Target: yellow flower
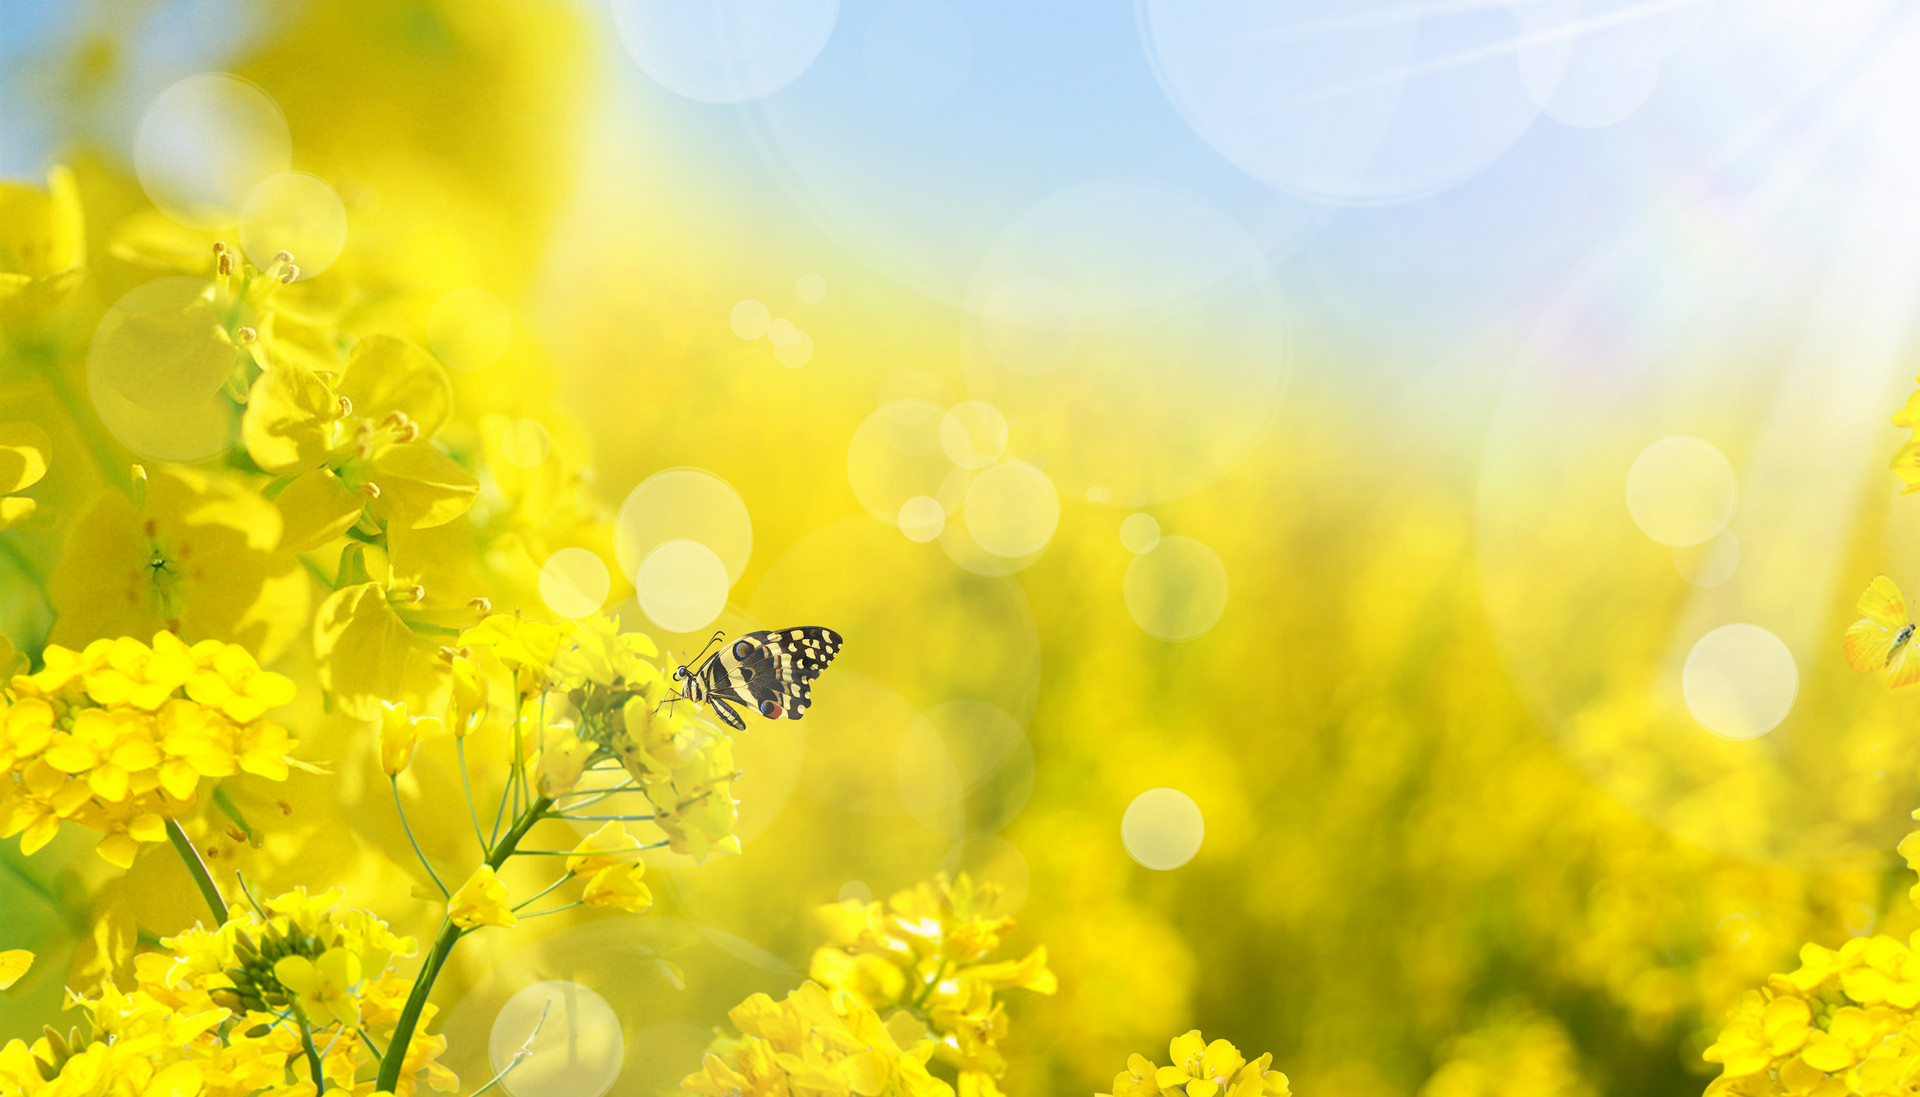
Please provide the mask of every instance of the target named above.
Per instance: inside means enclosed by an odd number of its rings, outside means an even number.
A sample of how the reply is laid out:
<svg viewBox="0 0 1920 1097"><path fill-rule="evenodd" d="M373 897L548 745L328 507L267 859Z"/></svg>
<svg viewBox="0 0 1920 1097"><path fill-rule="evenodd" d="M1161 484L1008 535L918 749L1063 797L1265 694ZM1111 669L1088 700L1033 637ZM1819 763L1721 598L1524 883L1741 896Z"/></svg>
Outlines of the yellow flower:
<svg viewBox="0 0 1920 1097"><path fill-rule="evenodd" d="M355 343L342 370L331 383L296 362L279 359L254 382L241 428L250 456L264 469L289 480L275 500L286 523L288 548L298 551L329 543L366 519L407 529L441 525L465 513L479 489L474 475L428 441L450 413L453 392L444 367L423 350L393 336L370 335Z"/></svg>
<svg viewBox="0 0 1920 1097"><path fill-rule="evenodd" d="M10 989L30 968L34 959L34 953L26 950L0 950L0 990Z"/></svg>
<svg viewBox="0 0 1920 1097"><path fill-rule="evenodd" d="M541 796L552 798L572 790L579 780L587 763L598 749L598 744L579 738L573 727L564 723L554 723L543 730L538 753L532 762L536 786Z"/></svg>
<svg viewBox="0 0 1920 1097"><path fill-rule="evenodd" d="M59 612L50 640L70 647L103 636L151 634L165 628L190 642L210 638L240 644L270 663L298 631L306 617L308 580L293 558L276 551L281 522L273 507L229 475L163 466L146 477L142 504L117 491L105 492L73 522L64 556L50 579L50 598Z"/></svg>
<svg viewBox="0 0 1920 1097"><path fill-rule="evenodd" d="M85 263L84 215L74 174L63 165L50 169L46 189L14 181L0 181L0 327L9 327L68 293L79 282Z"/></svg>
<svg viewBox="0 0 1920 1097"><path fill-rule="evenodd" d="M55 644L46 648L42 672L14 678L10 689L0 693L0 768L19 775L0 801L0 835L22 834L22 851L33 853L50 841L64 820L101 830L98 854L122 869L130 866L140 844L166 840L165 818L182 816L196 801L201 780L245 771L274 780L285 780L294 743L281 726L263 719L264 699L290 698L293 687L284 677L255 669L251 656L235 660L228 645L206 640L190 649L174 635L161 632L150 647L128 637L97 640L78 653ZM242 721L193 697L194 683L218 666L249 668L245 682L254 695L231 708L251 718Z"/></svg>
<svg viewBox="0 0 1920 1097"><path fill-rule="evenodd" d="M72 995L71 1004L87 1014L92 1029L87 1040L49 1036L30 1045L18 1040L0 1053L0 1094L38 1093L43 1076L58 1079L46 1092L126 1095L160 1093L214 1097L308 1092L304 1043L297 1027L284 1021L296 1009L325 1056L324 1071L332 1089L358 1092L380 1058L373 1045L387 1042L412 983L391 962L418 950L414 939L395 937L382 921L363 910L339 908L345 894L338 888L315 895L301 889L265 900L265 915L238 907L223 926L196 926L135 957L131 991L107 982L95 995ZM421 1084L450 1091L458 1082L438 1061L446 1040L422 1030L410 1045L401 1073L400 1092L411 1093ZM423 1029L433 1018L431 1006L420 1015ZM98 1088L103 1080L123 1088Z"/></svg>
<svg viewBox="0 0 1920 1097"><path fill-rule="evenodd" d="M281 675L261 670L252 654L239 645L202 643L193 652L198 667L185 684L188 696L203 704L220 710L230 719L240 723L250 722L265 711L289 703L294 697L294 686L291 680Z"/></svg>
<svg viewBox="0 0 1920 1097"><path fill-rule="evenodd" d="M851 993L875 1010L908 1009L928 1023L937 1039L935 1056L960 1071L963 1088L984 1094L1006 1069L999 1045L1007 1030L1007 1017L996 991L1017 987L1051 995L1058 987L1042 946L1015 960L990 960L1012 919L994 914L1001 892L961 874L949 881L945 876L896 893L885 903L828 904L815 911L827 928L830 943L815 950L808 974L827 987Z"/></svg>
<svg viewBox="0 0 1920 1097"><path fill-rule="evenodd" d="M326 950L317 961L302 955L287 956L274 963L273 972L282 986L293 993L302 1014L312 1022L329 1017L350 1028L359 1024L358 1000L351 991L363 978L360 957L349 949L337 947Z"/></svg>
<svg viewBox="0 0 1920 1097"><path fill-rule="evenodd" d="M509 927L517 923L517 917L506 904L507 890L490 865L482 865L473 874L448 900L448 916L457 925L465 929L471 929L483 925Z"/></svg>
<svg viewBox="0 0 1920 1097"><path fill-rule="evenodd" d="M551 662L556 688L567 689L596 685L609 688L617 683L627 688L644 688L647 684L663 680L661 670L653 661L659 653L654 641L644 633L623 633L619 631L619 617L598 616L581 620L566 637L571 642L556 653Z"/></svg>
<svg viewBox="0 0 1920 1097"><path fill-rule="evenodd" d="M490 650L501 663L514 670L521 694L530 693L543 682L549 665L559 649L563 634L557 626L524 618L514 614L493 614L460 635L460 643Z"/></svg>
<svg viewBox="0 0 1920 1097"><path fill-rule="evenodd" d="M1894 415L1891 421L1893 426L1910 428L1915 431L1915 435L1898 447L1889 467L1907 484L1902 494L1912 494L1920 491L1920 390L1915 390L1901 410Z"/></svg>
<svg viewBox="0 0 1920 1097"><path fill-rule="evenodd" d="M40 481L48 470L52 443L44 430L34 423L26 422L0 423L0 531L31 517L36 507L35 500L15 494Z"/></svg>
<svg viewBox="0 0 1920 1097"><path fill-rule="evenodd" d="M430 734L440 730L441 720L431 716L410 716L406 703L383 702L379 738L379 747L383 769L390 776L396 776L406 768L410 761L419 737L423 732Z"/></svg>
<svg viewBox="0 0 1920 1097"><path fill-rule="evenodd" d="M831 993L814 982L806 982L778 1003L764 993L751 996L728 1014L743 1036L738 1040L720 1039L712 1044L699 1072L682 1080L682 1089L702 1097L781 1097L799 1093L832 1097L953 1097L952 1087L926 1070L933 1043L923 1040L904 1050L876 1013L849 995Z"/></svg>
<svg viewBox="0 0 1920 1097"><path fill-rule="evenodd" d="M475 662L465 654L455 653L447 660L451 668L451 694L449 704L449 720L456 738L464 738L484 722L489 711L488 684L484 674Z"/></svg>
<svg viewBox="0 0 1920 1097"><path fill-rule="evenodd" d="M445 686L451 667L438 657L438 646L430 638L415 632L395 610L395 603L411 601L410 592L391 590L382 582L370 581L342 587L326 598L316 613L312 632L319 680L341 710L358 719L372 719L380 714L383 701L399 699L424 710Z"/></svg>
<svg viewBox="0 0 1920 1097"><path fill-rule="evenodd" d="M1272 1055L1263 1055L1248 1063L1234 1046L1223 1038L1207 1043L1199 1030L1191 1030L1170 1042L1171 1065L1158 1067L1141 1055L1130 1056L1127 1069L1115 1077L1111 1097L1213 1097L1224 1089L1228 1097L1289 1097L1291 1091L1286 1075L1268 1069Z"/></svg>
<svg viewBox="0 0 1920 1097"><path fill-rule="evenodd" d="M1164 1091L1183 1086L1188 1097L1211 1097L1240 1070L1245 1061L1233 1045L1221 1038L1207 1043L1196 1028L1176 1038L1170 1044L1171 1065L1159 1068L1156 1073L1156 1081Z"/></svg>
<svg viewBox="0 0 1920 1097"><path fill-rule="evenodd" d="M580 842L566 862L567 871L576 879L584 882L583 899L589 908L615 908L637 914L649 909L652 903L651 891L642 881L646 867L639 856L642 845L617 822L609 822Z"/></svg>
<svg viewBox="0 0 1920 1097"><path fill-rule="evenodd" d="M702 860L711 852L738 854L741 846L733 830L738 818L738 804L731 794L732 783L739 775L735 767L731 739L708 726L688 720L684 712L666 713L656 697L645 690L624 702L608 747L620 758L633 781L642 787L654 811L654 822L665 834L672 850Z"/></svg>

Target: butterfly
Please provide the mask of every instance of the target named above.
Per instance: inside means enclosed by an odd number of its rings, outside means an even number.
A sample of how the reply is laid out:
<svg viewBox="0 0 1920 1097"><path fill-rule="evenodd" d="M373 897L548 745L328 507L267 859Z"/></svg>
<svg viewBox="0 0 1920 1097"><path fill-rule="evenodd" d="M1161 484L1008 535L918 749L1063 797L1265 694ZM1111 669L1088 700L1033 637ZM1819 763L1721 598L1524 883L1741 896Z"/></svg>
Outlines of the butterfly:
<svg viewBox="0 0 1920 1097"><path fill-rule="evenodd" d="M1920 682L1920 645L1915 642L1916 625L1910 619L1900 590L1894 581L1883 575L1875 578L1857 600L1857 610L1864 616L1849 626L1843 638L1843 649L1848 663L1856 670L1869 673L1886 669L1888 686L1896 688Z"/></svg>
<svg viewBox="0 0 1920 1097"><path fill-rule="evenodd" d="M842 647L842 637L831 629L808 626L747 632L707 657L695 670L683 664L675 672L680 697L696 704L706 704L733 729L745 731L745 722L731 705L749 706L767 719L801 719L811 702L810 683L821 674ZM708 647L725 633L716 632Z"/></svg>

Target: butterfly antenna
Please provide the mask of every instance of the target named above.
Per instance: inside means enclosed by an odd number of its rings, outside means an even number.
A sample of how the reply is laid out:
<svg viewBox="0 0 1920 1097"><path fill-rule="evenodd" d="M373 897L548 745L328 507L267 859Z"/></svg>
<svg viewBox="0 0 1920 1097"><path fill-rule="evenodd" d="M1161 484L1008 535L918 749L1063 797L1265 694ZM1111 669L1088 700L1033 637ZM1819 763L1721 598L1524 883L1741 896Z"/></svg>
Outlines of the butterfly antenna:
<svg viewBox="0 0 1920 1097"><path fill-rule="evenodd" d="M693 659L688 661L685 665L690 666L702 656L718 641L725 636L724 630L717 630L702 649Z"/></svg>

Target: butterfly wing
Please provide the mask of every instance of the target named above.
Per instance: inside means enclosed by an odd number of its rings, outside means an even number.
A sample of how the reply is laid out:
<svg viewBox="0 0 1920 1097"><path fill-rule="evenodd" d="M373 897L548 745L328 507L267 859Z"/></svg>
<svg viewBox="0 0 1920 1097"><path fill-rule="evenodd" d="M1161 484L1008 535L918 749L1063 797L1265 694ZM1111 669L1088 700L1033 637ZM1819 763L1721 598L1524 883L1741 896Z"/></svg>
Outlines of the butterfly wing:
<svg viewBox="0 0 1920 1097"><path fill-rule="evenodd" d="M700 672L711 696L747 706L767 717L799 719L810 705L810 684L833 659L842 644L840 635L827 628L798 627L778 630L762 630L744 634L712 655Z"/></svg>
<svg viewBox="0 0 1920 1097"><path fill-rule="evenodd" d="M1920 682L1920 646L1911 639L1901 644L1893 651L1887 664L1887 683L1889 687L1898 688Z"/></svg>
<svg viewBox="0 0 1920 1097"><path fill-rule="evenodd" d="M1843 651L1849 664L1857 671L1868 672L1888 666L1889 660L1897 654L1894 650L1895 639L1908 622L1904 601L1898 585L1882 574L1876 577L1859 597L1856 609L1864 616L1850 625L1843 637ZM1910 650L1911 644L1902 645L1902 651Z"/></svg>
<svg viewBox="0 0 1920 1097"><path fill-rule="evenodd" d="M767 634L767 646L773 651L777 677L785 688L782 704L788 719L800 719L811 703L810 683L823 672L839 652L843 641L837 632L823 627L809 626L774 630Z"/></svg>

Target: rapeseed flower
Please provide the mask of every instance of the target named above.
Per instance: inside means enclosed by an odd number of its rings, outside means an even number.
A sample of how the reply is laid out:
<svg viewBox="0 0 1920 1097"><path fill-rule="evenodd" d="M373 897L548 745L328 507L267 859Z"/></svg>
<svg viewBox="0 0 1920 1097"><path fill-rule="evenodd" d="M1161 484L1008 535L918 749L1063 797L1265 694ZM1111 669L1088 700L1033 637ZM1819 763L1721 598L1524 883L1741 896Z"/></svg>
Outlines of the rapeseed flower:
<svg viewBox="0 0 1920 1097"><path fill-rule="evenodd" d="M259 466L287 481L275 499L284 520L287 548L298 552L333 541L358 525L369 530L391 525L412 529L442 525L465 513L479 487L472 474L429 441L451 412L453 390L444 368L425 351L391 335L368 335L355 343L338 375L329 379L292 361L277 361L253 383L241 429L250 455Z"/></svg>
<svg viewBox="0 0 1920 1097"><path fill-rule="evenodd" d="M964 873L950 879L944 875L896 893L885 902L844 902L821 906L816 912L828 929L829 942L814 951L809 972L812 979L834 990L852 994L864 1004L885 1013L904 1009L932 1031L939 1060L957 1069L963 1092L993 1094L1007 1066L999 1044L1008 1029L1005 1011L995 992L1015 987L1052 995L1058 981L1047 965L1044 945L1012 961L992 958L1013 918L994 913L1003 896L997 885L978 883Z"/></svg>
<svg viewBox="0 0 1920 1097"><path fill-rule="evenodd" d="M404 771L411 760L416 745L421 734L437 732L443 724L437 717L410 715L406 703L383 702L378 745L383 769L391 778Z"/></svg>
<svg viewBox="0 0 1920 1097"><path fill-rule="evenodd" d="M1286 1074L1269 1069L1273 1057L1268 1053L1248 1062L1230 1042L1220 1039L1208 1043L1198 1030L1192 1030L1172 1040L1169 1050L1171 1064L1159 1067L1142 1055L1130 1055L1127 1069L1115 1077L1110 1097L1211 1097L1224 1092L1227 1097L1289 1097L1291 1092Z"/></svg>
<svg viewBox="0 0 1920 1097"><path fill-rule="evenodd" d="M398 609L417 603L422 595L417 587L395 588L375 579L340 587L323 601L314 616L313 639L319 682L342 711L362 720L378 718L385 702L404 702L422 709L430 708L447 687L451 666L438 655L440 646L430 635L414 630Z"/></svg>
<svg viewBox="0 0 1920 1097"><path fill-rule="evenodd" d="M583 901L589 908L615 908L634 913L645 912L652 904L652 893L642 881L646 864L640 859L641 845L619 822L608 822L577 845L566 863L567 873L584 884Z"/></svg>
<svg viewBox="0 0 1920 1097"><path fill-rule="evenodd" d="M74 172L62 165L50 169L45 188L17 181L0 181L0 330L12 330L45 319L40 313L65 297L80 283L86 264L85 220Z"/></svg>
<svg viewBox="0 0 1920 1097"><path fill-rule="evenodd" d="M278 656L306 620L308 581L294 558L278 550L281 521L273 506L229 473L164 466L136 471L134 492L105 491L73 521L64 554L49 580L50 599L59 613L49 639L68 646L82 645L100 636L147 635L165 629L191 642L207 638L241 645L269 663Z"/></svg>
<svg viewBox="0 0 1920 1097"><path fill-rule="evenodd" d="M78 652L55 645L46 648L44 669L32 675L16 675L0 696L0 769L9 777L0 793L0 835L22 834L22 851L35 852L53 837L62 821L73 821L103 832L96 851L121 869L130 866L140 844L164 841L167 820L185 814L196 802L202 780L247 772L272 780L286 780L294 742L280 725L262 718L268 707L290 701L294 687L286 678L260 669L249 654L213 640L189 646L169 632L160 632L149 646L129 637L96 641Z"/></svg>
<svg viewBox="0 0 1920 1097"><path fill-rule="evenodd" d="M753 995L728 1014L742 1037L716 1040L704 1058L701 1070L681 1081L682 1090L705 1097L779 1097L799 1093L837 1097L953 1097L953 1088L926 1069L934 1047L925 1039L903 1048L879 1015L846 992L832 993L815 982L805 982L779 1003L763 993Z"/></svg>
<svg viewBox="0 0 1920 1097"><path fill-rule="evenodd" d="M311 1093L309 1044L328 1049L322 1073L331 1088L365 1093L364 1077L378 1060L367 1039L392 1027L407 984L391 961L417 951L413 939L394 936L383 922L364 911L338 909L345 894L338 888L317 895L299 889L267 900L262 909L240 911L219 927L189 929L136 958L132 989L105 983L94 993L70 998L87 1023L64 1036L50 1030L36 1041L13 1040L0 1050L0 1093L10 1097L79 1094L115 1095L170 1094L240 1097L264 1093ZM446 1042L438 1036L417 1038L409 1048L397 1093L410 1094L423 1084L445 1092L457 1087L457 1079L436 1061Z"/></svg>
<svg viewBox="0 0 1920 1097"><path fill-rule="evenodd" d="M491 865L482 865L447 899L448 917L456 925L464 929L471 929L486 925L509 927L517 923L517 917L506 903L507 889Z"/></svg>
<svg viewBox="0 0 1920 1097"><path fill-rule="evenodd" d="M1906 1092L1904 1080L1920 1074L1920 954L1907 944L1886 936L1852 938L1838 951L1807 943L1801 950L1801 966L1793 972L1772 976L1764 990L1748 992L1704 1058L1723 1067L1708 1094L1796 1094L1830 1091L1872 1097Z"/></svg>

